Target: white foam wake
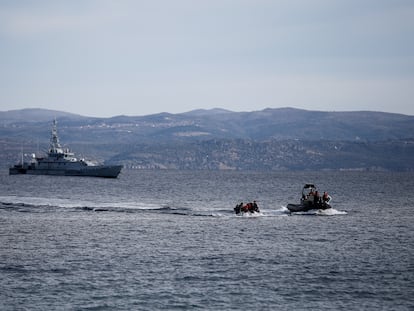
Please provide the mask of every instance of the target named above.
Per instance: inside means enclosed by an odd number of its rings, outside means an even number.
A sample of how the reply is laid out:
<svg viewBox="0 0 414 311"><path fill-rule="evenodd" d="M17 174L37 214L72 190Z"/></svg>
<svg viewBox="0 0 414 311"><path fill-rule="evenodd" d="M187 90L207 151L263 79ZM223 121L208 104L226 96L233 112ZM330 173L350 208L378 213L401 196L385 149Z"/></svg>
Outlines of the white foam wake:
<svg viewBox="0 0 414 311"><path fill-rule="evenodd" d="M119 202L100 202L84 200L78 200L58 198L27 197L13 196L0 196L0 202L6 204L11 204L28 206L37 207L46 207L69 208L80 208L94 210L114 210L118 209L139 210L153 210L162 209L166 207L160 204L144 202L125 201Z"/></svg>
<svg viewBox="0 0 414 311"><path fill-rule="evenodd" d="M333 208L328 208L330 209L322 210L317 210L316 214L319 216L330 216L343 215L347 215L347 212L343 211L340 211Z"/></svg>

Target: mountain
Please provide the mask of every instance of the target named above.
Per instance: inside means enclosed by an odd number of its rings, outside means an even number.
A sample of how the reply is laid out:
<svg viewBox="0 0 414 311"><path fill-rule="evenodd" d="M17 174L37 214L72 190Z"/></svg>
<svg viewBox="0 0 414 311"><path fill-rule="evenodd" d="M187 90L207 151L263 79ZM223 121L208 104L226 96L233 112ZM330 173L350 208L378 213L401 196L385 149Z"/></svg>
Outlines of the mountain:
<svg viewBox="0 0 414 311"><path fill-rule="evenodd" d="M126 142L145 141L197 140L214 139L250 139L256 141L263 141L275 139L326 140L370 141L410 138L414 137L414 116L379 112L362 111L356 112L332 112L312 111L289 108L280 108L249 112L234 112L222 109L202 110L196 110L179 114L162 113L144 116L117 116L109 118L99 118L87 117L55 111L38 109L29 109L5 112L0 112L0 125L4 130L13 129L6 135L19 136L24 136L29 126L33 137L47 135L51 120L56 117L63 136L66 130L70 130L68 141L75 142L79 139L85 142L89 137L91 141L99 140L99 136ZM86 128L91 135L85 135ZM0 132L0 137L5 134Z"/></svg>
<svg viewBox="0 0 414 311"><path fill-rule="evenodd" d="M23 145L26 152L47 150L52 119L57 118L60 139L63 145L69 146L78 154L84 157L92 157L98 160L122 163L130 167L150 168L202 169L361 169L414 170L414 152L413 148L414 130L414 116L370 111L344 112L334 112L312 111L289 108L269 109L250 112L234 112L218 108L209 110L196 110L178 114L162 113L144 116L116 116L109 118L94 118L50 110L34 109L0 112L0 145L3 151L0 157L0 165L4 167L14 162Z"/></svg>
<svg viewBox="0 0 414 311"><path fill-rule="evenodd" d="M192 117L215 116L214 115L226 114L228 113L230 114L234 113L234 112L220 108L214 108L212 109L201 109L193 110L182 114L184 115Z"/></svg>
<svg viewBox="0 0 414 311"><path fill-rule="evenodd" d="M29 108L27 109L16 110L4 111L0 111L0 123L3 125L13 123L36 122L49 122L55 118L59 118L76 119L83 118L79 115L73 114L65 112L60 111L43 109L35 108Z"/></svg>

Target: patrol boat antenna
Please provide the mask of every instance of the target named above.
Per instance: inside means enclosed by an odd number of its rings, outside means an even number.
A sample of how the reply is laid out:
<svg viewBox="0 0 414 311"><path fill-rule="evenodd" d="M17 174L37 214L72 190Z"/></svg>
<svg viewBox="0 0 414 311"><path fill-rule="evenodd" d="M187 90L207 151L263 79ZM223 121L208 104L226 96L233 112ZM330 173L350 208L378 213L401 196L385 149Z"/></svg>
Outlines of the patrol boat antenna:
<svg viewBox="0 0 414 311"><path fill-rule="evenodd" d="M59 139L57 132L57 121L55 118L53 121L51 133L50 146L49 153L52 154L63 154L63 150L60 144Z"/></svg>

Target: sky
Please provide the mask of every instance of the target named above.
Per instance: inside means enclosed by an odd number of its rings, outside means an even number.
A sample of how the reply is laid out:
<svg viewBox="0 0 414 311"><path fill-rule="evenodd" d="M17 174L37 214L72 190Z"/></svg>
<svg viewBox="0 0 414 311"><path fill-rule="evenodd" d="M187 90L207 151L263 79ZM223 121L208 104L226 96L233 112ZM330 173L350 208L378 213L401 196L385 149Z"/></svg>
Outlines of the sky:
<svg viewBox="0 0 414 311"><path fill-rule="evenodd" d="M221 108L236 111L253 111L268 108L292 107L310 110L339 111L372 110L414 115L414 0L155 0L72 0L28 1L0 0L0 111L28 108L41 108L64 111L88 116L107 117L118 115L145 115L162 112L179 113L197 109Z"/></svg>

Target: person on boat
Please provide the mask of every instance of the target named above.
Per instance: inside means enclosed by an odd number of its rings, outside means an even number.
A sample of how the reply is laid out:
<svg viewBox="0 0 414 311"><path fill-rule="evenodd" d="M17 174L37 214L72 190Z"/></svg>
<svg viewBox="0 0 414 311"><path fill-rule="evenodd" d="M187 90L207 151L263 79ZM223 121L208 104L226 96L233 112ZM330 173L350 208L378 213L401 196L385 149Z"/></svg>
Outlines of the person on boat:
<svg viewBox="0 0 414 311"><path fill-rule="evenodd" d="M317 190L314 195L314 205L318 205L320 202L320 198L319 193Z"/></svg>
<svg viewBox="0 0 414 311"><path fill-rule="evenodd" d="M240 213L243 206L243 202L242 201L239 205L238 203L234 209L235 213L238 214Z"/></svg>
<svg viewBox="0 0 414 311"><path fill-rule="evenodd" d="M250 204L252 203L248 203L242 207L242 211L245 213L249 212L250 208Z"/></svg>
<svg viewBox="0 0 414 311"><path fill-rule="evenodd" d="M256 201L254 200L252 204L252 211L255 212L259 212L259 209Z"/></svg>
<svg viewBox="0 0 414 311"><path fill-rule="evenodd" d="M312 204L314 203L314 196L315 194L313 188L311 188L310 192L308 194L305 199Z"/></svg>
<svg viewBox="0 0 414 311"><path fill-rule="evenodd" d="M327 192L324 192L322 199L323 203L328 204L331 199L331 198Z"/></svg>

